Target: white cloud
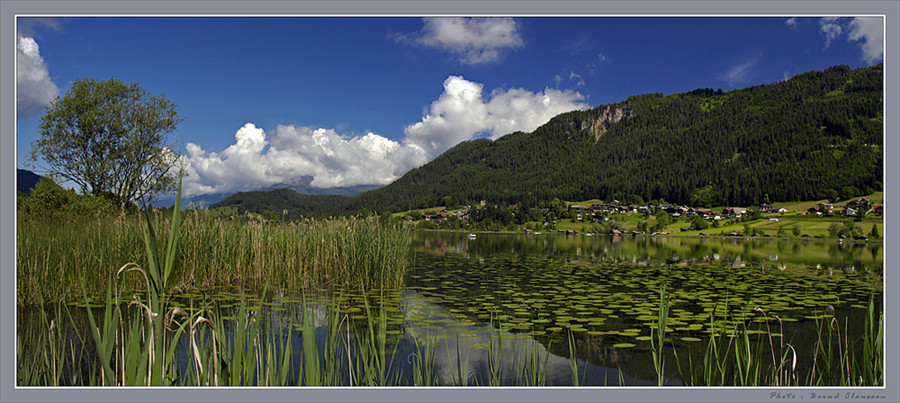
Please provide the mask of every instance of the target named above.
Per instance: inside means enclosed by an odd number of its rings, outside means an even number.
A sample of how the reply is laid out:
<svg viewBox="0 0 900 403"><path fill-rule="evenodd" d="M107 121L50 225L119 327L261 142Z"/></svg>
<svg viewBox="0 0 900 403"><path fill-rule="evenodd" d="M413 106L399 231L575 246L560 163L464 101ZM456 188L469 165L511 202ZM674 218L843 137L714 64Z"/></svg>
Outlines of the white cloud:
<svg viewBox="0 0 900 403"><path fill-rule="evenodd" d="M477 64L495 61L499 58L501 49L515 49L524 46L524 42L518 33L516 21L511 18L423 18L424 27L415 38L415 42L428 46L451 51L457 54L462 64ZM397 40L405 40L407 36L399 36Z"/></svg>
<svg viewBox="0 0 900 403"><path fill-rule="evenodd" d="M824 47L826 50L834 40L846 32L848 42L858 42L862 54L861 59L872 65L883 58L884 39L883 36L883 18L879 17L863 17L847 18L827 17L820 19L820 28L827 38Z"/></svg>
<svg viewBox="0 0 900 403"><path fill-rule="evenodd" d="M249 122L235 133L235 143L221 152L207 152L194 142L186 144L187 155L183 156L188 175L183 186L185 195L194 196L205 194L255 190L275 185L292 183L304 176L313 176L312 186L324 188L365 184L388 184L412 169L422 165L461 141L469 140L482 133L489 133L493 139L518 130L531 132L557 114L587 107L581 100L585 97L576 92L548 89L534 93L523 89L495 90L485 97L483 85L450 75L444 82L444 92L431 104L420 122L405 127L406 138L401 143L371 132L363 136L345 136L331 129L279 125L272 136Z"/></svg>
<svg viewBox="0 0 900 403"><path fill-rule="evenodd" d="M51 17L20 17L16 19L17 23L17 33L22 36L29 37L35 37L40 28L48 28L59 33L63 31L63 27L62 23L63 19Z"/></svg>
<svg viewBox="0 0 900 403"><path fill-rule="evenodd" d="M420 122L405 128L406 139L405 143L417 145L428 152L430 158L436 156L462 141L469 140L482 133L489 133L493 139L515 131L532 131L555 115L569 111L586 108L583 95L575 91L548 89L535 93L522 89L515 88L507 90L496 89L485 99L482 84L472 82L458 76L450 76L444 82L444 91L438 100L434 101Z"/></svg>
<svg viewBox="0 0 900 403"><path fill-rule="evenodd" d="M575 80L576 82L576 86L585 86L586 84L581 75L578 74L571 70L569 78L571 80Z"/></svg>
<svg viewBox="0 0 900 403"><path fill-rule="evenodd" d="M874 64L883 58L883 51L884 47L883 36L883 18L879 17L857 17L852 20L849 25L848 40L857 42L862 41L859 45L862 51L863 56L863 60L870 64Z"/></svg>
<svg viewBox="0 0 900 403"><path fill-rule="evenodd" d="M748 81L752 75L752 69L758 64L762 57L762 53L758 53L754 56L744 62L731 67L730 69L723 74L719 76L720 80L724 81L733 87L737 84L743 83Z"/></svg>
<svg viewBox="0 0 900 403"><path fill-rule="evenodd" d="M796 29L797 23L797 18L795 17L793 17L785 21L785 25L791 28L792 29Z"/></svg>
<svg viewBox="0 0 900 403"><path fill-rule="evenodd" d="M278 126L273 137L268 141L265 131L249 122L234 134L236 142L220 153L207 152L194 143L188 143L185 159L188 175L183 186L185 194L193 196L205 194L255 190L275 185L294 183L303 176L313 176L311 186L323 188L364 184L388 184L410 169L426 162L425 153L415 146L402 146L398 143L373 133L355 137L342 136L332 129L313 129L301 126Z"/></svg>
<svg viewBox="0 0 900 403"><path fill-rule="evenodd" d="M589 50L593 48L593 44L589 36L585 34L582 34L570 40L567 44L563 46L562 50L570 53L573 55Z"/></svg>
<svg viewBox="0 0 900 403"><path fill-rule="evenodd" d="M570 70L567 78L559 74L555 75L553 79L556 88L559 88L563 81L567 79L571 82L574 83L573 86L578 87L582 87L586 85L585 81L581 75Z"/></svg>
<svg viewBox="0 0 900 403"><path fill-rule="evenodd" d="M821 19L820 20L820 27L822 31L826 36L826 40L824 48L828 48L833 40L840 36L843 31L843 29L837 17L826 17Z"/></svg>
<svg viewBox="0 0 900 403"><path fill-rule="evenodd" d="M16 81L17 87L17 119L23 119L32 117L41 113L59 93L58 88L50 79L47 67L39 51L39 46L32 37L17 35Z"/></svg>

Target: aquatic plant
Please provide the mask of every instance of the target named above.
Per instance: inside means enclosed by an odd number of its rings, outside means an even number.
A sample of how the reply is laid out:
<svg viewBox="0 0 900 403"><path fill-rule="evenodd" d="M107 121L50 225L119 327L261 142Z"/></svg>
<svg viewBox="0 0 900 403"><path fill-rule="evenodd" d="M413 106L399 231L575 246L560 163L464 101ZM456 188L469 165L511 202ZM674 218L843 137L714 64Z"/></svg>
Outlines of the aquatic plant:
<svg viewBox="0 0 900 403"><path fill-rule="evenodd" d="M260 293L267 281L273 289L291 290L304 289L398 289L404 285L409 264L409 232L379 223L375 218L356 217L298 221L287 223L265 223L250 219L229 220L214 217L209 211L164 212L153 208L138 215L56 221L19 218L17 225L17 304L24 306L82 301L81 287L92 298L104 295L109 280L125 262L147 262L141 267L150 276L154 287L164 281L167 288L177 292L212 292L224 285L246 293ZM171 233L171 228L178 227L178 248L161 249L167 245L154 239L146 239L143 230L149 226L154 232ZM141 277L128 275L118 279L124 291L143 290L145 285ZM157 276L149 267L158 262L161 267ZM159 249L158 261L151 250L155 247ZM179 270L166 272L166 268L178 265Z"/></svg>
<svg viewBox="0 0 900 403"><path fill-rule="evenodd" d="M651 326L651 335L650 337L654 368L657 374L659 386L663 386L665 377L664 375L665 359L663 352L666 330L666 326L669 314L669 298L666 292L666 287L664 283L660 289L660 298L658 316L656 326ZM653 336L655 331L657 335L656 339Z"/></svg>

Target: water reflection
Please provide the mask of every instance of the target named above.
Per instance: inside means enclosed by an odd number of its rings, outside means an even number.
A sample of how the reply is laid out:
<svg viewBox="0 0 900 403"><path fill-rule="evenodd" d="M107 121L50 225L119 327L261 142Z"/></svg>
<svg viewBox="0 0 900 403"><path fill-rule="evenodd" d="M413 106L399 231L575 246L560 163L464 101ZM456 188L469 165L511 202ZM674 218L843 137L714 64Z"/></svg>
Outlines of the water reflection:
<svg viewBox="0 0 900 403"><path fill-rule="evenodd" d="M461 319L484 323L490 319L500 321L515 333L529 335L549 349L554 357L568 357L566 334L574 333L578 358L599 368L618 368L632 379L655 380L649 344L649 331L656 316L661 286L665 283L672 297L667 343L678 349L680 358L701 362L709 334L733 335L738 326L755 334L774 334L778 341L762 348L770 355L769 347L816 344L816 321L838 316L848 328L860 329L869 298L882 305L882 260L877 245L838 245L833 242L809 240L790 241L770 239L643 237L592 237L557 235L483 234L475 240L466 239L463 233L420 232L412 239L416 242L408 287ZM679 379L676 373L667 373L672 379Z"/></svg>
<svg viewBox="0 0 900 403"><path fill-rule="evenodd" d="M572 385L571 361L574 357L580 385L657 385L649 342L659 303L659 291L664 283L671 297L665 356L667 384L682 383L675 361L701 363L710 334L729 335L739 324L757 335L766 330L777 342L761 345L762 356L781 355L783 346L814 346L820 321L838 317L847 329L860 329L867 300L873 295L877 305L882 303L883 252L879 244L858 244L803 240L655 237L480 234L471 240L466 233L416 231L406 289L377 295L368 306L376 312L382 305L386 310L386 342L391 350L389 367L401 385L413 385L414 363L422 358L422 347L432 348L436 382L440 385L527 385L529 359L537 364L545 385ZM315 337L321 359L341 363L335 376L341 386L352 384L349 362L361 360L358 336L366 332L369 318L361 294L300 296L282 291L266 298L223 292L208 296L183 296L178 299L186 307L202 305L197 299L214 302L217 314L227 318L225 334L232 339L242 303L263 327L263 344L289 338L295 351L291 362L294 374L302 373L301 350L304 337ZM78 336L88 326L82 309L70 308L73 327L64 329L80 349ZM41 325L36 313L23 308L18 315L19 331ZM73 365L88 370L96 367L96 359L86 353L84 361ZM328 338L339 334L341 342L335 350L325 350ZM809 360L810 348L800 349L800 361ZM312 320L313 334L304 333L303 322ZM180 354L179 366L187 367L189 354ZM181 351L189 349L186 340L181 340ZM678 349L677 360L670 348ZM570 350L569 335L575 346Z"/></svg>
<svg viewBox="0 0 900 403"><path fill-rule="evenodd" d="M833 240L723 237L655 237L626 235L622 236L593 236L554 234L482 234L476 239L468 239L466 233L439 231L415 231L413 250L426 252L455 253L475 257L490 257L502 255L537 255L545 257L566 257L599 260L641 260L677 258L691 260L700 260L714 256L726 259L742 258L745 262L756 262L766 260L775 255L779 261L788 264L798 264L839 266L851 264L879 267L883 261L883 252L880 243L839 243Z"/></svg>

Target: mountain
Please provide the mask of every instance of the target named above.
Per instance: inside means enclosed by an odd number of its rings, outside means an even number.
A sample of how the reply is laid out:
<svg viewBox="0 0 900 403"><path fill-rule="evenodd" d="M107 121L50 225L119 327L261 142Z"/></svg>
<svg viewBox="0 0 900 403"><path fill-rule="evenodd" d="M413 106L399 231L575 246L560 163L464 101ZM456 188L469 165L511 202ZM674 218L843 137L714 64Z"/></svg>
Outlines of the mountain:
<svg viewBox="0 0 900 403"><path fill-rule="evenodd" d="M308 204L292 206L325 214L366 211L399 211L443 204L446 196L457 202L488 200L495 203L522 203L530 205L558 198L563 200L614 199L631 203L658 200L693 205L755 205L764 202L846 198L881 190L883 178L883 73L880 65L853 70L846 66L835 66L822 71L810 71L785 81L729 91L702 89L665 96L660 93L633 96L621 102L558 115L531 133L514 132L496 140L480 139L460 143L425 165L411 171L389 185L345 199L338 205L322 203L314 199L296 200Z"/></svg>
<svg viewBox="0 0 900 403"><path fill-rule="evenodd" d="M31 191L39 181L42 177L28 170L17 169L17 192L20 192L26 195L29 195Z"/></svg>
<svg viewBox="0 0 900 403"><path fill-rule="evenodd" d="M207 194L187 197L183 196L181 202L182 210L187 209L204 209L232 195L234 193L220 193L216 194ZM174 194L168 194L163 196L158 197L150 202L151 205L158 208L165 208L173 206L175 202Z"/></svg>
<svg viewBox="0 0 900 403"><path fill-rule="evenodd" d="M284 218L289 219L298 218L302 216L326 216L337 211L334 206L339 206L347 201L348 196L338 195L313 195L301 194L292 189L282 188L268 191L242 192L234 194L221 201L210 206L210 209L225 207L236 207L239 213L251 212L276 215L280 218L285 210Z"/></svg>
<svg viewBox="0 0 900 403"><path fill-rule="evenodd" d="M331 195L352 196L381 187L383 185L359 185L343 187L321 188L310 186L314 177L306 175L291 183L284 183L275 185L263 190L290 189L300 194L313 195Z"/></svg>
<svg viewBox="0 0 900 403"><path fill-rule="evenodd" d="M303 176L291 183L284 183L271 186L257 191L245 192L237 192L210 194L182 198L182 208L210 208L234 205L256 206L256 201L247 204L243 201L245 197L254 198L253 194L269 192L276 190L287 189L299 195L337 196L353 196L382 186L380 185L358 185L345 187L321 188L310 186L313 176ZM158 207L169 207L174 205L174 195L167 195L166 197L155 200L153 204ZM310 198L290 198L294 200L310 201ZM281 207L273 210L282 211ZM334 200L331 198L324 198L324 200ZM305 212L310 209L301 209ZM250 210L256 212L260 211Z"/></svg>

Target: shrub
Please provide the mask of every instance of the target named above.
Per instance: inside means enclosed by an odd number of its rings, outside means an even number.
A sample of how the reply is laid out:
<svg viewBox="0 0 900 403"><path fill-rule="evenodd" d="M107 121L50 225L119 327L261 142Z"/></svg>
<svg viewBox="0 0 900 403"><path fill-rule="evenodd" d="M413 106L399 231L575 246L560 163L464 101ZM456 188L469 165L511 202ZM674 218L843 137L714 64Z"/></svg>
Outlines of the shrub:
<svg viewBox="0 0 900 403"><path fill-rule="evenodd" d="M18 199L17 212L25 218L59 218L112 213L116 211L114 204L104 196L81 196L71 189L65 189L61 186L50 176L43 176L29 195Z"/></svg>

